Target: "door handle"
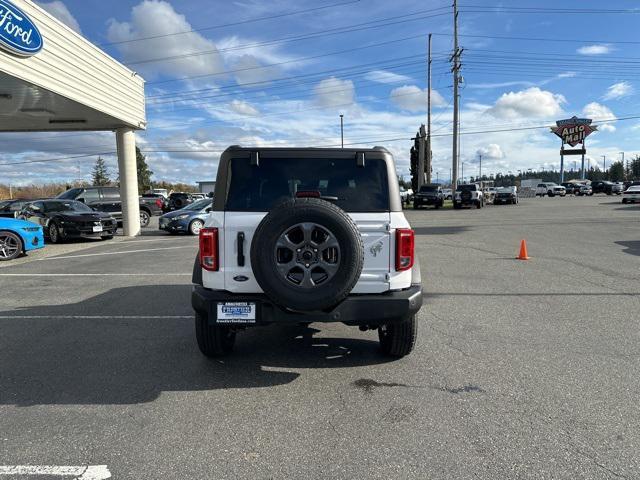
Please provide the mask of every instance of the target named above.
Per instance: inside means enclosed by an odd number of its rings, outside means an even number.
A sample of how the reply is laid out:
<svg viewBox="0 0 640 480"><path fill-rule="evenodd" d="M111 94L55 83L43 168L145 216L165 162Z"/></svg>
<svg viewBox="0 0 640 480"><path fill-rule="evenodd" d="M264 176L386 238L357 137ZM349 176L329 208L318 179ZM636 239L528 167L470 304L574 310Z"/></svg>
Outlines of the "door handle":
<svg viewBox="0 0 640 480"><path fill-rule="evenodd" d="M237 256L238 266L245 267L245 263L244 246L245 235L243 232L239 232L237 235L238 249L238 258Z"/></svg>

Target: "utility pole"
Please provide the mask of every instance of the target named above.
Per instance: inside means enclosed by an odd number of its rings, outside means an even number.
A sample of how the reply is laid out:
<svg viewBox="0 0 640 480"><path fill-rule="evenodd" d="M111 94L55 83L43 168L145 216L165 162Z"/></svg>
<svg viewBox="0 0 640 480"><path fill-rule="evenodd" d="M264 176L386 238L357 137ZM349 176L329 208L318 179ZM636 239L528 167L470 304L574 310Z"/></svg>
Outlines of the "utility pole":
<svg viewBox="0 0 640 480"><path fill-rule="evenodd" d="M432 35L431 32L428 36L428 56L427 63L428 67L427 80L427 133L426 156L426 161L427 183L431 184L432 168L432 156L431 133L431 73L432 59L431 55L432 41Z"/></svg>
<svg viewBox="0 0 640 480"><path fill-rule="evenodd" d="M340 118L341 136L341 148L344 148L344 128L343 119L344 115L342 114L340 114Z"/></svg>
<svg viewBox="0 0 640 480"><path fill-rule="evenodd" d="M451 60L453 63L452 71L453 75L453 129L452 152L452 162L453 172L452 189L455 191L457 187L458 173L458 152L459 118L459 94L458 90L459 86L460 53L458 43L458 17L457 0L453 0L454 28L454 51Z"/></svg>
<svg viewBox="0 0 640 480"><path fill-rule="evenodd" d="M601 157L603 158L603 165L604 167L603 172L607 173L606 172L606 155L602 155Z"/></svg>
<svg viewBox="0 0 640 480"><path fill-rule="evenodd" d="M424 184L425 176L425 146L425 139L426 135L425 126L421 125L419 130L419 134L418 138L419 142L418 159L418 184L417 182L418 190Z"/></svg>
<svg viewBox="0 0 640 480"><path fill-rule="evenodd" d="M479 154L479 176L481 182L482 180L482 154Z"/></svg>
<svg viewBox="0 0 640 480"><path fill-rule="evenodd" d="M624 172L624 176L628 181L629 179L628 165L627 165L625 170L625 152L618 152L621 154L622 158L622 163Z"/></svg>

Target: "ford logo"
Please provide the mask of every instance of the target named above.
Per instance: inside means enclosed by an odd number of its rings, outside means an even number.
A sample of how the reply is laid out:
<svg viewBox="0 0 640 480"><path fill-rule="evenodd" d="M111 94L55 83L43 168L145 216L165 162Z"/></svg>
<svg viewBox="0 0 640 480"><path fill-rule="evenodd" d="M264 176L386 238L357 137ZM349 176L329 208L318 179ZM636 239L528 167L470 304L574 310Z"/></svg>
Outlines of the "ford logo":
<svg viewBox="0 0 640 480"><path fill-rule="evenodd" d="M238 275L234 277L234 280L238 282L245 282L249 280L249 278L243 275Z"/></svg>
<svg viewBox="0 0 640 480"><path fill-rule="evenodd" d="M31 56L39 52L43 46L43 39L37 27L24 12L7 0L0 0L0 47L14 54L26 57Z"/></svg>

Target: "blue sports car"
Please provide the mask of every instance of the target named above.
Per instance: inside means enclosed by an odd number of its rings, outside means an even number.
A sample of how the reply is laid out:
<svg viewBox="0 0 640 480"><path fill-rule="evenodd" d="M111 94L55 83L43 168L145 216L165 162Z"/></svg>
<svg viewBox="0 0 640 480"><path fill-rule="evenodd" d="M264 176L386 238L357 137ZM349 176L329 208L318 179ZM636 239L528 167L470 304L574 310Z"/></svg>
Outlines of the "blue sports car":
<svg viewBox="0 0 640 480"><path fill-rule="evenodd" d="M4 218L0 218L0 261L6 261L14 259L21 255L22 253L44 247L44 239L42 227L33 223L23 220Z"/></svg>
<svg viewBox="0 0 640 480"><path fill-rule="evenodd" d="M160 230L164 230L170 233L177 233L182 232L194 235L199 235L200 231L203 227L206 219L212 207L212 198L206 198L195 202L181 209L170 212L160 217L159 222L159 226Z"/></svg>

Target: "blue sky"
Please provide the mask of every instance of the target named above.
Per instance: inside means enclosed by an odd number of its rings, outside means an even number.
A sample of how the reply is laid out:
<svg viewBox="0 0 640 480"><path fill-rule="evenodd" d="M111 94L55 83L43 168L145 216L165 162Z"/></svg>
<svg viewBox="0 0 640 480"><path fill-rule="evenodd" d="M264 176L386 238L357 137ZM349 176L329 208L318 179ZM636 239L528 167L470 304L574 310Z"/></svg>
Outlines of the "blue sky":
<svg viewBox="0 0 640 480"><path fill-rule="evenodd" d="M448 61L452 46L452 19L450 1L411 2L378 0L266 1L145 0L109 2L85 0L58 0L38 3L147 79L148 130L137 137L157 180L192 182L215 177L218 155L230 144L269 146L335 146L340 144L339 115L345 115L345 144L384 145L394 153L401 174L407 174L411 137L426 118L426 37L433 32L433 94L434 170L440 179L448 178L451 163L452 81ZM585 115L597 120L601 130L590 137L587 145L591 161L601 166L605 154L609 165L623 150L629 155L639 152L640 119L613 121L618 118L640 115L640 58L637 35L640 13L612 13L638 4L628 0L573 2L571 7L556 1L504 1L460 0L460 45L464 48L461 129L467 132L547 125L558 119ZM461 158L465 163L465 175L477 173L479 153L483 155L483 172L492 173L558 166L559 140L544 129L462 135ZM114 142L111 134L76 136L40 135L48 140L32 142L36 135L20 136L20 150L0 153L5 160L51 158L111 150ZM0 182L22 183L88 178L94 158L36 164L26 173L18 167L0 173ZM315 11L257 21L247 21L311 9ZM107 155L107 161L115 169L115 159Z"/></svg>

